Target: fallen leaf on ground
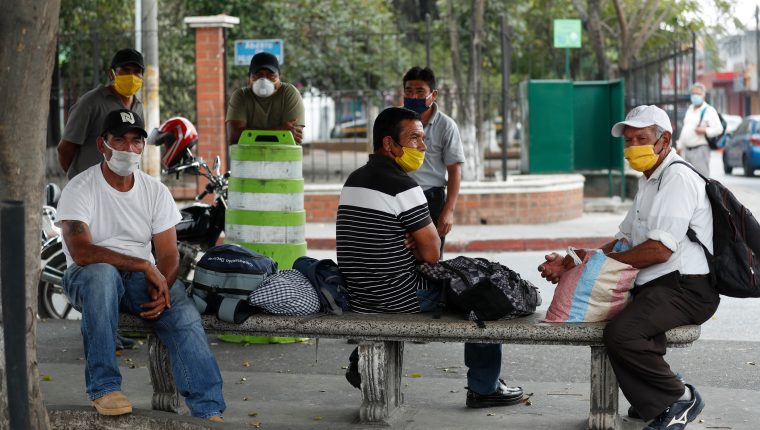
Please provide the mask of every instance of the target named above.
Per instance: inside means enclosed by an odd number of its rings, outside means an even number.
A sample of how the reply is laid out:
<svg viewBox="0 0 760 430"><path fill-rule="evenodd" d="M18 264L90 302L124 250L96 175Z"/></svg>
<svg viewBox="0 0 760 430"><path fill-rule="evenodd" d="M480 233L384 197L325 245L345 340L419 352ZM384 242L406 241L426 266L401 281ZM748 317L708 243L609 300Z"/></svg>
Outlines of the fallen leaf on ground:
<svg viewBox="0 0 760 430"><path fill-rule="evenodd" d="M254 422L256 423L250 422L252 423L248 423L248 426L255 428L261 428L261 422Z"/></svg>
<svg viewBox="0 0 760 430"><path fill-rule="evenodd" d="M259 414L256 412L252 412L247 415L251 417L255 417Z"/></svg>
<svg viewBox="0 0 760 430"><path fill-rule="evenodd" d="M52 377L49 375L43 375L42 378L43 381L52 381Z"/></svg>
<svg viewBox="0 0 760 430"><path fill-rule="evenodd" d="M250 367L251 365L249 361L244 361L242 365L244 367Z"/></svg>
<svg viewBox="0 0 760 430"><path fill-rule="evenodd" d="M320 416L315 416L314 415L313 420L318 421L322 420L322 417Z"/></svg>
<svg viewBox="0 0 760 430"><path fill-rule="evenodd" d="M408 376L411 378L416 378L414 379L421 378L422 378L422 374L417 373L413 373Z"/></svg>
<svg viewBox="0 0 760 430"><path fill-rule="evenodd" d="M756 364L757 363L750 361L752 362L747 362L748 365L755 366Z"/></svg>
<svg viewBox="0 0 760 430"><path fill-rule="evenodd" d="M487 416L495 416L495 413L487 413Z"/></svg>

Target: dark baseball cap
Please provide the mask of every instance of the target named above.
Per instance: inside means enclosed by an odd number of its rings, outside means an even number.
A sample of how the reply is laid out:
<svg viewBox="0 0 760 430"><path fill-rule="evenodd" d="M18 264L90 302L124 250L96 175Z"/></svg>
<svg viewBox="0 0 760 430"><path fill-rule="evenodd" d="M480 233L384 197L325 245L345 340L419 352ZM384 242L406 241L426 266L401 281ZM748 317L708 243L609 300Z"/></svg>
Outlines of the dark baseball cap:
<svg viewBox="0 0 760 430"><path fill-rule="evenodd" d="M138 131L143 137L147 137L147 133L144 128L144 123L141 117L136 113L127 109L121 109L110 112L106 117L103 126L102 136L108 133L121 137L129 131Z"/></svg>
<svg viewBox="0 0 760 430"><path fill-rule="evenodd" d="M116 68L125 65L130 64L134 64L138 65L141 69L145 70L143 55L139 51L132 49L121 49L115 54L111 61L111 68Z"/></svg>
<svg viewBox="0 0 760 430"><path fill-rule="evenodd" d="M259 52L253 56L250 65L249 70L249 74L253 74L257 72L263 68L267 69L273 73L279 73L279 63L277 57L270 53L266 52Z"/></svg>

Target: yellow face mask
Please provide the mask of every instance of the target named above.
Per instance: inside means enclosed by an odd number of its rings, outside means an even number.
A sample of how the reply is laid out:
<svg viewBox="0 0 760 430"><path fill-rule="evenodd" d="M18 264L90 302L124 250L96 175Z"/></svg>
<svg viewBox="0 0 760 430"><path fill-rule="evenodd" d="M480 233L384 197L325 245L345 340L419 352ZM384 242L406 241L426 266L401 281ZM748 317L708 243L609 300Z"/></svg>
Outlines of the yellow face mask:
<svg viewBox="0 0 760 430"><path fill-rule="evenodd" d="M640 172L644 172L652 168L656 163L658 159L658 155L654 151L654 145L643 145L639 146L632 146L624 149L624 157L629 163L632 169Z"/></svg>
<svg viewBox="0 0 760 430"><path fill-rule="evenodd" d="M395 158L396 163L407 173L412 172L420 168L424 161L425 156L424 152L419 150L415 148L412 148L401 146L403 153L400 157Z"/></svg>
<svg viewBox="0 0 760 430"><path fill-rule="evenodd" d="M121 95L125 97L130 97L136 94L140 89L142 85L143 79L135 75L130 74L128 75L115 75L114 80L113 86L116 91Z"/></svg>

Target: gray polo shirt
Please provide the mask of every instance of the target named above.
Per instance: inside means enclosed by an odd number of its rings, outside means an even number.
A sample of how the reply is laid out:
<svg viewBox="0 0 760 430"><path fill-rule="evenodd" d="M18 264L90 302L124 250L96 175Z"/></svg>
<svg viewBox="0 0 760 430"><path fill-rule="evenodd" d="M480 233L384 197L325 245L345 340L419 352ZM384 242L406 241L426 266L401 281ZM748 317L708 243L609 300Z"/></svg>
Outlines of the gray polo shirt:
<svg viewBox="0 0 760 430"><path fill-rule="evenodd" d="M109 88L104 85L100 85L80 97L70 110L68 119L64 129L62 139L71 142L80 146L73 159L67 174L68 178L72 178L81 172L103 160L103 156L97 149L96 142L97 138L102 132L103 123L108 113L125 107L118 96L113 93ZM135 95L130 109L135 112L144 119L143 105Z"/></svg>
<svg viewBox="0 0 760 430"><path fill-rule="evenodd" d="M445 187L447 183L447 166L458 163L465 163L465 158L462 143L457 125L453 119L438 110L437 103L432 103L433 114L428 124L424 125L426 151L423 165L416 171L408 173L424 190L434 187Z"/></svg>

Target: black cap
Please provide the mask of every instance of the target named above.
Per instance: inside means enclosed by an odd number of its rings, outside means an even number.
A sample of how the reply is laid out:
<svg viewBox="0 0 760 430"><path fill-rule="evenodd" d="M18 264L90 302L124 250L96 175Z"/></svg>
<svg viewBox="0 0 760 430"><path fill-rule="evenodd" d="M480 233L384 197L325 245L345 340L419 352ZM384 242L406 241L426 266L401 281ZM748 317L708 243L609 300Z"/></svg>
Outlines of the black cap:
<svg viewBox="0 0 760 430"><path fill-rule="evenodd" d="M250 65L249 70L249 74L253 74L259 71L260 69L265 68L274 73L279 73L279 63L276 56L270 53L266 52L259 52L253 56Z"/></svg>
<svg viewBox="0 0 760 430"><path fill-rule="evenodd" d="M122 49L117 52L112 59L111 64L111 68L115 69L116 68L128 64L136 64L143 70L145 69L143 55L139 51L132 49Z"/></svg>
<svg viewBox="0 0 760 430"><path fill-rule="evenodd" d="M121 109L110 112L106 117L103 126L102 136L109 133L115 136L122 136L129 131L135 130L139 132L143 137L147 137L147 133L144 128L144 123L141 117L136 113L127 109Z"/></svg>

